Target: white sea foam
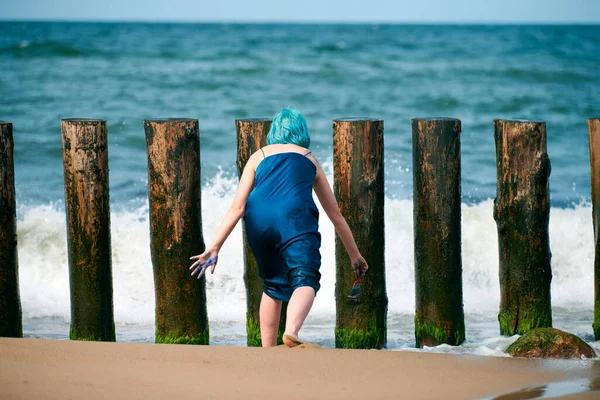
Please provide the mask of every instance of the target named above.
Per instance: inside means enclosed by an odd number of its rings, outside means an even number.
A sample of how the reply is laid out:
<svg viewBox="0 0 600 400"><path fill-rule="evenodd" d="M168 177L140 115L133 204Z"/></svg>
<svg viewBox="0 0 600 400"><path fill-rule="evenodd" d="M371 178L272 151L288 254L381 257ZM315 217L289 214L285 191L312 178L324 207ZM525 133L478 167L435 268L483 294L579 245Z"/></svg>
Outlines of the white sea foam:
<svg viewBox="0 0 600 400"><path fill-rule="evenodd" d="M65 214L56 205L42 205L20 210L18 225L20 287L24 319L51 317L69 321L69 286L65 221ZM563 311L564 324L569 325L569 315L578 320L589 317L590 332L593 306L593 240L590 205L583 205L570 209L551 208L550 231L553 276L552 289L552 306ZM121 325L140 325L151 326L154 322L154 288L149 242L148 204L132 211L114 211L111 216L115 321ZM462 242L464 301L465 314L471 325L481 323L484 328L466 334L480 339L497 335L496 317L499 302L497 229L492 215L493 203L492 199L473 205L462 205ZM387 199L385 205L386 269L390 316L406 316L415 313L412 200ZM244 286L241 224L239 223L223 247L216 273L207 277L208 311L212 323L244 322L245 317L245 293ZM322 287L306 326L333 326L335 319L335 297L334 228L321 209L320 228L322 235ZM203 224L205 241L211 241L233 197L237 181L219 174L202 189ZM487 345L480 342L469 344L470 352L495 354L504 342ZM413 327L407 325L411 317L402 317L399 324L390 322L390 327L401 337L410 337Z"/></svg>

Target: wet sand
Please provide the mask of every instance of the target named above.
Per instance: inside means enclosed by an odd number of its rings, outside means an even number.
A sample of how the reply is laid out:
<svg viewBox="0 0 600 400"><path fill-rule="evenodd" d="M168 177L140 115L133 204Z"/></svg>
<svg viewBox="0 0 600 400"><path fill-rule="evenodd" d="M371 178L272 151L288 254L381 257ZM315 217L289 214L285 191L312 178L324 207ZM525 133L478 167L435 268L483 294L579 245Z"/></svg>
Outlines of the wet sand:
<svg viewBox="0 0 600 400"><path fill-rule="evenodd" d="M178 399L346 399L482 399L562 380L589 377L596 367L590 362L586 368L549 368L541 361L498 357L455 355L402 351L346 350L324 349L313 346L291 349L280 347L270 349L235 347L79 342L39 339L16 339L0 338L0 399ZM573 395L562 398L577 399L600 398L600 392ZM536 397L500 396L502 400Z"/></svg>

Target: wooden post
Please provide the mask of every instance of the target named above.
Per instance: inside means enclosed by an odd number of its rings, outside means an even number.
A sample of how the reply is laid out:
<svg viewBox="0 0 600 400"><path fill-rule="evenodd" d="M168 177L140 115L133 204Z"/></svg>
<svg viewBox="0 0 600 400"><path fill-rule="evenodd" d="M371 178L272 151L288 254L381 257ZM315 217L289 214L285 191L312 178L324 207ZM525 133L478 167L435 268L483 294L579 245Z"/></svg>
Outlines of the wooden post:
<svg viewBox="0 0 600 400"><path fill-rule="evenodd" d="M465 340L462 281L461 236L461 160L460 143L461 121L457 119L447 118L412 119L413 167L413 212L414 234L415 290L416 297L415 330L416 347L431 346L442 344L459 345Z"/></svg>
<svg viewBox="0 0 600 400"><path fill-rule="evenodd" d="M358 119L351 118L333 120L334 170L334 191L341 211L354 235L358 247L369 266L368 273L363 277L359 296L354 299L348 297L353 287L354 277L351 262L339 237L336 234L336 284L335 288L336 312L335 342L337 348L381 348L386 347L388 298L386 292L384 254L384 158L383 121L375 119Z"/></svg>
<svg viewBox="0 0 600 400"><path fill-rule="evenodd" d="M595 254L594 263L594 273L595 291L593 328L595 340L600 340L600 243L599 239L600 231L600 118L588 120L589 143L590 153L591 177L591 188L592 210L594 237Z"/></svg>
<svg viewBox="0 0 600 400"><path fill-rule="evenodd" d="M70 339L92 341L116 341L113 308L109 192L108 155L106 121L90 119L63 119L61 123L63 154L64 176L71 306L71 316Z"/></svg>
<svg viewBox="0 0 600 400"><path fill-rule="evenodd" d="M494 204L494 217L497 225L499 248L499 272L501 296L499 317L500 333L507 336L525 333L534 328L552 327L550 286L552 278L548 229L550 206L549 191L550 161L546 152L546 126L544 122L515 121L494 120L495 134L497 173L497 194Z"/></svg>
<svg viewBox="0 0 600 400"><path fill-rule="evenodd" d="M246 319L247 341L247 346L259 347L262 345L260 332L259 311L260 303L263 291L263 284L261 279L258 274L258 266L255 258L249 246L246 235L245 224L242 221L243 233L244 263L244 279L246 291L247 314ZM240 177L247 162L251 155L266 145L266 138L271 126L271 119L240 119L235 121L236 125L237 139L237 163L238 173ZM282 344L282 336L285 329L287 302L284 302L282 306L277 343Z"/></svg>
<svg viewBox="0 0 600 400"><path fill-rule="evenodd" d="M22 337L22 315L19 291L17 244L16 207L14 179L14 155L13 127L11 122L0 121L0 337Z"/></svg>
<svg viewBox="0 0 600 400"><path fill-rule="evenodd" d="M154 119L144 121L148 160L148 188L149 194L151 254L154 274L155 290L156 343L209 344L209 331L206 302L205 276L198 280L190 275L189 267L192 263L189 257L202 253L205 249L202 231L201 206L199 128L198 119Z"/></svg>

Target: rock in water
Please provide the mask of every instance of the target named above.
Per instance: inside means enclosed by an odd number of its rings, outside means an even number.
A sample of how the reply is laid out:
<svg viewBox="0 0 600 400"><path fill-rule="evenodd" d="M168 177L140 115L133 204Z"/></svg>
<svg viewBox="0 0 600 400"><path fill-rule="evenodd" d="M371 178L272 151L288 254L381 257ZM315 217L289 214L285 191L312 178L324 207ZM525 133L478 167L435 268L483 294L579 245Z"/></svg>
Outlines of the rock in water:
<svg viewBox="0 0 600 400"><path fill-rule="evenodd" d="M506 351L513 357L538 358L557 358L561 359L584 358L591 358L596 357L596 353L590 346L577 336L554 328L538 328L530 331L525 334L508 347Z"/></svg>

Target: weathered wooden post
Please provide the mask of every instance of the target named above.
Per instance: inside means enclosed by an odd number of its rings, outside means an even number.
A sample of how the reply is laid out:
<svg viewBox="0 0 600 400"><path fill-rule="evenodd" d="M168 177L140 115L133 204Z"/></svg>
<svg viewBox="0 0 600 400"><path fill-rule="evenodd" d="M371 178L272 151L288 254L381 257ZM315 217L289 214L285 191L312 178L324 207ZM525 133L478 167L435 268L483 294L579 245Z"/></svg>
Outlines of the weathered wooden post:
<svg viewBox="0 0 600 400"><path fill-rule="evenodd" d="M209 344L209 331L206 302L205 276L198 280L190 275L191 256L201 254L205 249L202 232L200 170L199 125L197 119L156 119L144 121L148 160L148 188L149 194L151 254L154 274L155 294L156 343Z"/></svg>
<svg viewBox="0 0 600 400"><path fill-rule="evenodd" d="M386 346L387 332L387 312L388 300L386 292L384 254L384 125L382 120L346 118L333 120L334 170L334 191L341 211L354 235L358 247L369 266L367 274L363 277L358 298L348 298L353 286L354 278L351 262L339 237L336 234L336 284L335 288L336 312L335 340L337 348L382 348Z"/></svg>
<svg viewBox="0 0 600 400"><path fill-rule="evenodd" d="M532 329L542 327L552 327L550 286L552 278L548 230L550 206L549 191L550 161L546 152L546 126L544 122L494 120L497 172L497 194L494 204L494 217L497 225L499 248L499 272L501 296L499 318L500 334L510 336L517 334L523 334Z"/></svg>
<svg viewBox="0 0 600 400"><path fill-rule="evenodd" d="M14 160L13 155L14 147L12 122L0 121L0 337L22 337L22 315L19 291L17 243L16 208L14 178Z"/></svg>
<svg viewBox="0 0 600 400"><path fill-rule="evenodd" d="M452 345L460 345L465 339L464 311L463 306L461 240L461 160L460 143L461 121L457 119L447 118L412 119L413 167L413 206L415 281L416 295L415 330L416 347L435 346L444 343Z"/></svg>
<svg viewBox="0 0 600 400"><path fill-rule="evenodd" d="M261 279L258 274L258 266L255 258L249 246L246 235L245 225L243 222L244 272L244 279L246 291L247 307L246 323L247 337L247 345L261 347L261 340L259 318L259 313L260 303L263 291L263 284ZM247 162L251 155L262 147L266 145L266 138L271 125L271 119L240 119L235 121L236 125L237 139L237 163L238 173L240 177ZM282 337L285 327L287 305L284 301L282 308L278 336L277 340L278 344L282 344Z"/></svg>
<svg viewBox="0 0 600 400"><path fill-rule="evenodd" d="M595 248L594 269L595 294L594 307L594 315L593 328L595 340L600 340L600 243L599 239L600 231L600 118L588 120L589 143L590 153L591 177L592 219L593 217L594 243Z"/></svg>
<svg viewBox="0 0 600 400"><path fill-rule="evenodd" d="M70 285L71 317L70 340L116 341L113 308L109 192L108 155L106 121L90 119L62 119L61 124L62 138L69 269Z"/></svg>

